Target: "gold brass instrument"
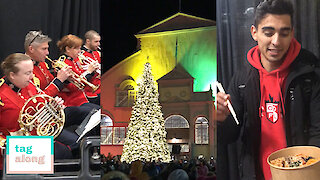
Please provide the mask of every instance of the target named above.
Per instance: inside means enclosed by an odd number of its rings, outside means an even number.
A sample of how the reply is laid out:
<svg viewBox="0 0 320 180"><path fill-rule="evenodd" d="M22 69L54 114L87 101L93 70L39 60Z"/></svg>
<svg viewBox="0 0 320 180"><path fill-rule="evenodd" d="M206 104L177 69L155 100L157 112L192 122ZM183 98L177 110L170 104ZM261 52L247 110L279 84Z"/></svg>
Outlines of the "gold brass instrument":
<svg viewBox="0 0 320 180"><path fill-rule="evenodd" d="M80 53L78 57L82 62L83 63L82 68L85 70L87 70L89 65L92 63L96 63L94 62L98 63L97 61L89 57L84 56L83 53ZM98 74L101 75L101 66L99 63L99 68L98 68L94 71Z"/></svg>
<svg viewBox="0 0 320 180"><path fill-rule="evenodd" d="M94 93L99 87L99 85L97 85L97 86L89 82L83 77L79 75L73 71L71 71L71 77L70 75L69 81L75 85L78 88L82 90L86 85L90 87L93 91ZM56 69L56 71L60 70L61 68L69 66L69 65L65 63L63 58L65 58L65 56L59 56L61 57L57 60L53 60L46 56L46 60L47 59L51 62L54 69Z"/></svg>
<svg viewBox="0 0 320 180"><path fill-rule="evenodd" d="M31 132L34 131L36 132L38 136L52 136L55 138L60 134L63 128L65 121L65 115L62 106L58 104L56 100L52 97L45 94L38 94L33 96L26 101L24 105L20 111L18 122L22 131L26 136L31 135ZM36 86L37 90L39 88Z"/></svg>

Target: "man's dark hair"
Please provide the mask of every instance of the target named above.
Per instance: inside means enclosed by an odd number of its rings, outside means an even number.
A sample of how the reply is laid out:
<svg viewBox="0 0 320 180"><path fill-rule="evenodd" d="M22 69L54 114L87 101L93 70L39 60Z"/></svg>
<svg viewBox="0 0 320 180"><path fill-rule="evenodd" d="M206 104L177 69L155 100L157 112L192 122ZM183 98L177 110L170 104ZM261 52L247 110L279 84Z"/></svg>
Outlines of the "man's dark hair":
<svg viewBox="0 0 320 180"><path fill-rule="evenodd" d="M262 2L260 2L255 11L254 26L257 27L258 27L258 25L264 17L268 14L284 15L286 14L290 15L291 19L291 24L293 27L293 12L294 14L293 4L288 0L265 0Z"/></svg>

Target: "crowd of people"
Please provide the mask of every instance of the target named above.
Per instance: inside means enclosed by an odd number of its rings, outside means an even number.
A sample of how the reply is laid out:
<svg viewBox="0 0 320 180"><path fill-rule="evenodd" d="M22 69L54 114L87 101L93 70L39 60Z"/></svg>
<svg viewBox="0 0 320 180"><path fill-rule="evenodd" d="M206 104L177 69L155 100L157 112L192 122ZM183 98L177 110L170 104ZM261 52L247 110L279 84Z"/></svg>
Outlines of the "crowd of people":
<svg viewBox="0 0 320 180"><path fill-rule="evenodd" d="M216 180L215 169L216 163L214 158L210 158L210 160L203 159L190 159L186 157L178 160L174 160L169 163L153 162L144 162L137 160L129 164L124 162L120 162L120 155L112 157L110 153L106 156L102 155L101 165L102 177L103 180Z"/></svg>

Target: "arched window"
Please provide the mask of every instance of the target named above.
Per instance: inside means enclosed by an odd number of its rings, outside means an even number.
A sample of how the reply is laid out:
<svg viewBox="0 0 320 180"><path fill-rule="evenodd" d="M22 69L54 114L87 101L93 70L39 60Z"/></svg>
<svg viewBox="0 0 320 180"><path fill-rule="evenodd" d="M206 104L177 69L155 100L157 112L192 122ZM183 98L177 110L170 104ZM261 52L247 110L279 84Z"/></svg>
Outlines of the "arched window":
<svg viewBox="0 0 320 180"><path fill-rule="evenodd" d="M189 124L188 122L183 116L179 115L172 115L168 117L165 121L165 128L189 128Z"/></svg>
<svg viewBox="0 0 320 180"><path fill-rule="evenodd" d="M127 130L127 127L121 126L114 127L112 119L111 120L110 116L103 114L101 114L101 144L104 145L123 145L124 143L125 138Z"/></svg>
<svg viewBox="0 0 320 180"><path fill-rule="evenodd" d="M118 88L116 92L116 106L119 107L131 107L134 103L136 95L136 90L137 85L133 78L131 76L127 76L118 86Z"/></svg>
<svg viewBox="0 0 320 180"><path fill-rule="evenodd" d="M101 144L112 144L112 128L113 124L112 120L108 115L102 114L101 115L101 125L100 123L101 129Z"/></svg>
<svg viewBox="0 0 320 180"><path fill-rule="evenodd" d="M108 115L102 114L101 115L101 124L99 125L104 126L113 126L113 124L112 120Z"/></svg>
<svg viewBox="0 0 320 180"><path fill-rule="evenodd" d="M199 117L196 119L195 128L195 143L198 144L208 144L209 142L209 137L208 128L209 130L208 120L204 117Z"/></svg>

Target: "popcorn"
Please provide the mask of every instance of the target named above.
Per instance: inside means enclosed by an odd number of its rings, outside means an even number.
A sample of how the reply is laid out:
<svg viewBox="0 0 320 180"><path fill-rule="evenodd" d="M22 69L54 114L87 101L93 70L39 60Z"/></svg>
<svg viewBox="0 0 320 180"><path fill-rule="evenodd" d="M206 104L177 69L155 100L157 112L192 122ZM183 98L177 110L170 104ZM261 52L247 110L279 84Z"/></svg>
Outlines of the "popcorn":
<svg viewBox="0 0 320 180"><path fill-rule="evenodd" d="M272 160L270 163L275 166L282 167L299 167L309 165L315 163L319 161L319 159L316 159L313 157L302 154L297 154L295 155L286 157L282 157Z"/></svg>

